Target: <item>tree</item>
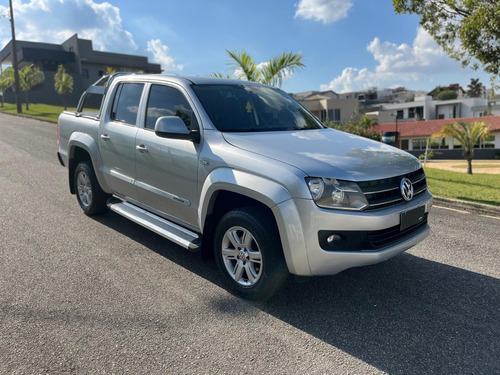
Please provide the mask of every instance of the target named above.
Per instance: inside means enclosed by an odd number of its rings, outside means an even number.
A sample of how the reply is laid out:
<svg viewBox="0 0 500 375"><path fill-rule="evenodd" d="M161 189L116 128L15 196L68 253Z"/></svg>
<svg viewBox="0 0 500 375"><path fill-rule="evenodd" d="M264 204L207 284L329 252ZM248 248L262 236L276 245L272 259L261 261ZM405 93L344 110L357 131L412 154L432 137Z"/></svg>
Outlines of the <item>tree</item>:
<svg viewBox="0 0 500 375"><path fill-rule="evenodd" d="M463 67L469 66L477 70L479 62L483 67L484 71L492 75L492 80L500 74L500 2L496 0L393 0L394 10L399 14L417 14L420 18L420 24L444 50L451 57L461 62Z"/></svg>
<svg viewBox="0 0 500 375"><path fill-rule="evenodd" d="M440 92L439 92L436 97L437 100L449 100L456 99L458 96L457 92L453 90L444 90Z"/></svg>
<svg viewBox="0 0 500 375"><path fill-rule="evenodd" d="M252 57L243 50L239 51L233 51L225 50L231 60L229 63L233 76L220 73L213 73L208 76L223 78L233 78L244 80L263 83L281 88L283 81L297 70L305 67L302 61L302 55L293 53L283 53L272 58L267 62L257 65Z"/></svg>
<svg viewBox="0 0 500 375"><path fill-rule="evenodd" d="M353 115L349 121L349 122L343 124L334 122L328 119L324 121L324 124L329 127L334 129L361 136L371 139L376 140L380 140L380 136L375 127L377 124L377 119L374 117L369 117L365 115L356 121L354 119Z"/></svg>
<svg viewBox="0 0 500 375"><path fill-rule="evenodd" d="M40 69L32 64L32 65L27 66L21 70L19 72L20 83L21 89L25 94L25 101L26 110L29 111L29 99L28 95L30 90L35 86L43 82L45 79L44 73L40 71Z"/></svg>
<svg viewBox="0 0 500 375"><path fill-rule="evenodd" d="M63 65L62 64L58 66L58 70L54 77L54 83L55 89L58 94L63 95L63 100L64 110L67 110L66 97L67 94L73 92L73 80L72 76L67 73Z"/></svg>
<svg viewBox="0 0 500 375"><path fill-rule="evenodd" d="M108 75L111 75L115 73L116 73L116 69L108 66L107 68L106 66L106 73L104 74Z"/></svg>
<svg viewBox="0 0 500 375"><path fill-rule="evenodd" d="M5 106L4 105L4 98L5 92L11 88L14 83L14 74L13 69L14 68L10 67L5 70L4 70L0 76L0 89L2 92L1 103L1 107Z"/></svg>
<svg viewBox="0 0 500 375"><path fill-rule="evenodd" d="M429 95L431 95L433 99L437 100L438 95L442 92L445 91L449 90L449 87L445 86L437 85L430 93L429 91Z"/></svg>
<svg viewBox="0 0 500 375"><path fill-rule="evenodd" d="M463 148L462 154L468 163L467 173L472 175L472 160L474 157L474 145L478 144L480 140L488 138L490 136L489 129L489 124L482 121L477 121L470 123L463 121L459 121L445 126L438 132L432 135L432 137L439 138L453 137L461 143Z"/></svg>
<svg viewBox="0 0 500 375"><path fill-rule="evenodd" d="M477 98L481 97L483 90L483 86L481 82L479 82L479 78L473 79L475 78L471 78L471 80L467 87L468 87L467 95L472 98Z"/></svg>

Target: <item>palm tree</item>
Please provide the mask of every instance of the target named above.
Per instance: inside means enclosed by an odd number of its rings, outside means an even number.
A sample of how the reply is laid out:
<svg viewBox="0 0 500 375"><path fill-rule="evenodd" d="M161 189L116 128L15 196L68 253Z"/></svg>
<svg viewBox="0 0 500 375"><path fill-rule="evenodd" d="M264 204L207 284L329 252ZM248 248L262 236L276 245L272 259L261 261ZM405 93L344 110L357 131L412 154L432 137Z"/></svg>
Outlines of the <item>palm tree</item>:
<svg viewBox="0 0 500 375"><path fill-rule="evenodd" d="M473 79L475 78L471 78L471 80L468 86L467 85L468 88L467 95L472 98L476 98L481 97L482 92L483 90L483 86L481 82L479 82L479 78Z"/></svg>
<svg viewBox="0 0 500 375"><path fill-rule="evenodd" d="M58 94L63 95L63 100L64 110L67 110L66 97L67 94L73 92L73 80L72 76L67 73L63 65L62 64L58 66L58 70L54 77L54 85L56 90Z"/></svg>
<svg viewBox="0 0 500 375"><path fill-rule="evenodd" d="M229 66L233 72L234 78L244 80L262 83L274 86L281 88L283 81L296 71L305 67L302 61L302 55L290 52L281 54L274 57L264 63L256 64L254 59L243 50L239 51L226 51L230 59ZM232 78L232 76L221 73L213 73L208 76L223 78Z"/></svg>
<svg viewBox="0 0 500 375"><path fill-rule="evenodd" d="M13 80L14 76L12 67L10 67L5 70L4 70L0 76L0 90L2 91L1 102L1 107L5 106L4 105L4 96L6 91L12 86L14 82Z"/></svg>
<svg viewBox="0 0 500 375"><path fill-rule="evenodd" d="M40 71L40 69L32 64L28 66L19 71L21 91L25 92L26 108L27 112L29 109L29 99L28 94L31 89L35 86L44 81L45 77L44 73Z"/></svg>
<svg viewBox="0 0 500 375"><path fill-rule="evenodd" d="M485 139L490 136L489 129L489 125L482 121L477 121L470 123L470 124L464 121L459 121L445 126L438 132L432 135L432 137L439 138L453 137L454 138L461 142L463 149L462 154L468 163L467 173L472 175L472 160L474 157L474 145L478 144L480 140Z"/></svg>

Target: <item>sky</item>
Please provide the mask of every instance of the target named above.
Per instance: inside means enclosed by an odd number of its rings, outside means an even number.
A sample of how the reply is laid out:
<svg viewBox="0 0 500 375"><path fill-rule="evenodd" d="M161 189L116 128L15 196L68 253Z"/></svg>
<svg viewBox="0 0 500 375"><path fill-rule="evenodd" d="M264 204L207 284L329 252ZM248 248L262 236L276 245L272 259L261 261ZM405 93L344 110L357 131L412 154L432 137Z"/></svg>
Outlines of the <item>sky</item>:
<svg viewBox="0 0 500 375"><path fill-rule="evenodd" d="M489 76L480 70L463 69L459 63L448 57L418 23L418 17L413 15L398 15L393 11L392 0L190 0L108 0L13 0L17 39L60 44L76 32L80 38L92 39L94 49L98 50L147 56L150 62L160 63L165 73L189 75L204 75L215 72L230 73L226 50L244 50L255 58L256 63L262 63L283 52L301 53L306 67L294 73L283 83L282 90L295 93L312 90L332 90L339 93L373 88L391 88L402 86L414 90L431 90L438 85L461 84L465 89L471 78L478 78L489 88ZM0 0L0 45L2 49L11 38L8 16L8 0Z"/></svg>

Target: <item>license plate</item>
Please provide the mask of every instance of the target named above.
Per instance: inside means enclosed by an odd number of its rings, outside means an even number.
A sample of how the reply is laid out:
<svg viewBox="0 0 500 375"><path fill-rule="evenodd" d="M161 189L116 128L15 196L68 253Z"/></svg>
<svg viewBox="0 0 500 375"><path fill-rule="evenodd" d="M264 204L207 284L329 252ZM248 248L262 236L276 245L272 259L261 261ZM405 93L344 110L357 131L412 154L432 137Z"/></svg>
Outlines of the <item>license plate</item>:
<svg viewBox="0 0 500 375"><path fill-rule="evenodd" d="M407 211L401 213L400 228L401 231L418 224L422 222L424 218L425 212L425 205L424 205L411 210Z"/></svg>

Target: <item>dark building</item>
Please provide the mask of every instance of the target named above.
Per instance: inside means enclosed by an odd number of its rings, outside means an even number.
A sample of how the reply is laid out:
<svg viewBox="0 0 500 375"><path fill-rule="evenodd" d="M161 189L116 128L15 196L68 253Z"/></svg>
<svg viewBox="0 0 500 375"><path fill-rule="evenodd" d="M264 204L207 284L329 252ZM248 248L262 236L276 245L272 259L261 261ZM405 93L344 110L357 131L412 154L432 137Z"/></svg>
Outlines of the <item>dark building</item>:
<svg viewBox="0 0 500 375"><path fill-rule="evenodd" d="M62 105L62 96L55 91L54 84L54 76L59 65L63 64L68 74L72 76L74 81L73 92L67 96L67 104L75 107L83 91L105 74L108 67L118 71L153 73L161 73L161 65L148 63L148 57L97 51L93 50L92 41L78 38L77 33L61 44L55 44L21 41L16 41L17 53L20 68L33 64L45 73L45 81L31 90L29 94L30 102L38 103ZM12 65L12 40L0 52L0 64ZM15 102L15 94L11 91L5 93L5 101L10 102Z"/></svg>

